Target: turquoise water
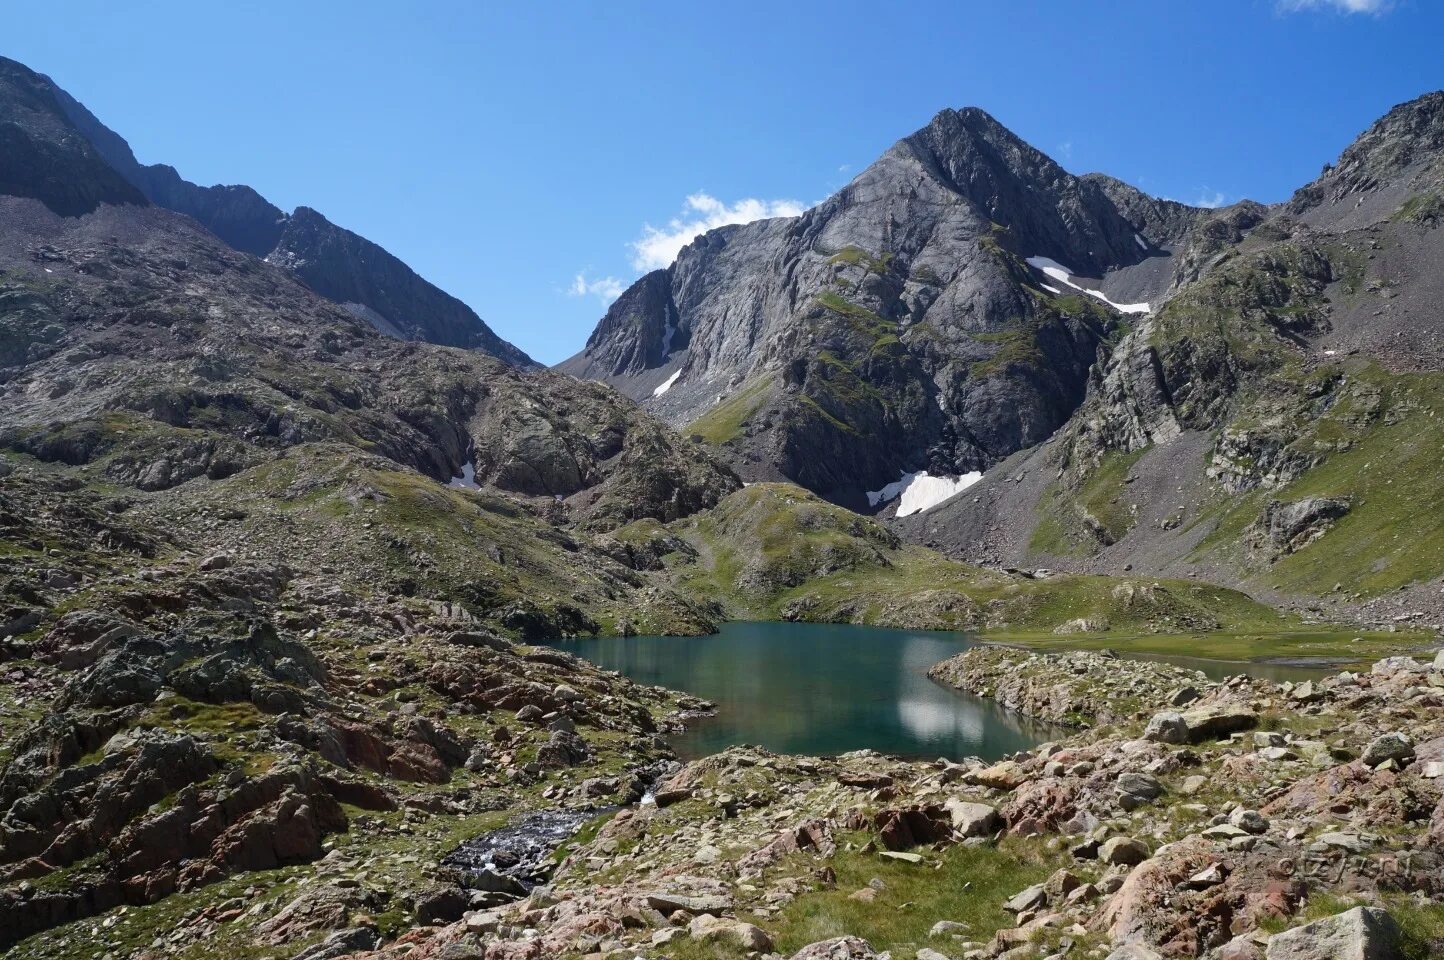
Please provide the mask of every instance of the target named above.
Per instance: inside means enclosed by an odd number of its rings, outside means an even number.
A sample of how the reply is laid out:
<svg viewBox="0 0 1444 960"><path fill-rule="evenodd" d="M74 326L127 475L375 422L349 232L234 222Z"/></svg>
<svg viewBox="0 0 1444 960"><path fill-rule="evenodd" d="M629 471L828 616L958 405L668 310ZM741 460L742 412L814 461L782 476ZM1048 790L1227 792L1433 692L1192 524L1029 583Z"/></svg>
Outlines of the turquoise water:
<svg viewBox="0 0 1444 960"><path fill-rule="evenodd" d="M726 623L718 634L705 637L666 637L594 638L550 643L641 682L681 690L717 703L718 715L698 721L671 741L680 755L692 759L738 744L755 744L780 753L831 755L866 747L906 757L959 759L968 755L994 759L1064 734L1061 729L1021 718L989 702L937 684L926 675L932 665L972 646L966 635L846 626L751 622Z"/></svg>

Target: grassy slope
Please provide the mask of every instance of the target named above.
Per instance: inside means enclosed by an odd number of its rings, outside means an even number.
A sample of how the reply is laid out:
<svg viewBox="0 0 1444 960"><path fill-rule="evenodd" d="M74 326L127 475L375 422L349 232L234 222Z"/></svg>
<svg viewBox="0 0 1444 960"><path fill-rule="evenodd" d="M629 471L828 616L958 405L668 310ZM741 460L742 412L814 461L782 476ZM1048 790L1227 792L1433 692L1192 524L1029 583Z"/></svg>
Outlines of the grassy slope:
<svg viewBox="0 0 1444 960"><path fill-rule="evenodd" d="M1170 302L1159 316L1150 340L1168 365L1171 357L1228 357L1227 367L1241 377L1231 395L1192 390L1178 401L1178 413L1188 427L1210 430L1215 437L1246 435L1268 439L1305 468L1281 486L1261 485L1238 495L1219 490L1191 524L1206 523L1213 527L1192 558L1244 571L1241 580L1301 597L1339 591L1353 599L1368 599L1444 578L1444 407L1444 373L1392 373L1364 360L1341 357L1308 360L1280 330L1327 312L1326 300L1352 302L1369 294L1371 262L1347 243L1320 244L1302 251L1290 243L1247 242L1196 289ZM1124 477L1141 452L1113 452L1051 487L1044 497L1030 546L1041 554L1084 556L1105 541L1125 538L1132 522L1118 507L1127 500ZM1353 509L1320 538L1291 554L1272 557L1247 549L1248 534L1271 500L1290 502L1316 496L1349 498ZM1309 255L1327 258L1330 284L1309 283ZM1231 468L1261 474L1269 467L1244 458ZM1084 514L1097 518L1098 526L1090 533Z"/></svg>
<svg viewBox="0 0 1444 960"><path fill-rule="evenodd" d="M699 549L696 561L673 554L671 572L694 593L715 598L732 617L979 630L993 637L1032 644L1101 647L1234 659L1274 656L1324 656L1362 659L1407 649L1421 639L1408 634L1361 634L1356 631L1307 625L1233 590L1194 582L1151 578L1062 575L1036 580L953 561L925 548L901 545L878 523L835 506L789 484L754 484L724 500L715 510L681 527L679 532ZM1106 630L1058 635L1054 629L1076 619L1086 619Z"/></svg>

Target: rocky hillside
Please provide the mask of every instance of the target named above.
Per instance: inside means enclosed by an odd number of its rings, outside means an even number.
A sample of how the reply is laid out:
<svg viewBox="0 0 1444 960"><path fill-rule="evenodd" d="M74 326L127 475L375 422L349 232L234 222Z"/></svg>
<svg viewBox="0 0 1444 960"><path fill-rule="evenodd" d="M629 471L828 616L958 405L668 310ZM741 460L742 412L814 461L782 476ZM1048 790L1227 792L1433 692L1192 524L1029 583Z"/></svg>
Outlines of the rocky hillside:
<svg viewBox="0 0 1444 960"><path fill-rule="evenodd" d="M53 81L12 60L0 57L0 136L7 140L0 158L0 193L36 197L64 216L93 211L98 203L151 203L191 217L235 249L277 262L300 277L307 285L392 336L481 350L520 367L536 366L522 351L498 337L469 307L429 283L377 244L331 223L305 206L288 215L247 185L201 187L184 179L170 165L140 165L125 140L107 127Z"/></svg>
<svg viewBox="0 0 1444 960"><path fill-rule="evenodd" d="M658 787L656 804L618 813L566 855L550 884L514 905L474 913L366 955L381 960L478 956L507 960L538 957L790 958L794 960L984 960L1071 956L1125 960L1204 957L1234 960L1422 960L1444 949L1444 917L1439 908L1444 826L1444 744L1439 726L1441 668L1405 658L1382 661L1371 671L1292 685L1236 678L1225 683L1140 664L1127 704L1107 699L1108 717L1091 714L1095 690L1118 679L1117 662L1096 654L1057 658L978 649L956 668L966 677L996 672L1039 686L1094 729L999 761L908 763L862 751L833 758L783 757L744 747L689 764Z"/></svg>
<svg viewBox="0 0 1444 960"><path fill-rule="evenodd" d="M1377 622L1444 624L1444 557L1436 527L1444 506L1444 472L1437 457L1444 404L1444 319L1438 266L1444 259L1439 213L1444 176L1444 94L1431 94L1392 110L1346 150L1339 162L1278 210L1228 210L1197 228L1218 238L1215 248L1161 308L1138 323L1091 373L1087 401L1055 437L993 469L980 484L931 513L898 521L903 536L975 560L1095 571L1129 569L1243 585L1258 594L1363 614Z"/></svg>
<svg viewBox="0 0 1444 960"><path fill-rule="evenodd" d="M246 950L303 940L326 919L367 912L377 936L389 936L473 902L440 879L440 860L461 839L533 806L635 799L668 749L655 735L684 701L525 644L530 639L606 631L704 632L718 611L612 555L608 531L636 521L676 522L740 486L728 469L608 388L470 351L389 339L276 266L229 247L191 219L149 203L106 204L66 217L35 197L0 198L0 603L0 946L34 956L78 956L98 941L129 954L210 955L217 927L235 920L234 903L265 893L267 904L245 924ZM377 883L340 889L323 903L306 895L323 857L327 868L366 864ZM165 919L136 934L130 913L152 903Z"/></svg>
<svg viewBox="0 0 1444 960"><path fill-rule="evenodd" d="M670 268L644 276L615 302L580 353L560 369L612 383L676 425L722 450L747 479L788 479L849 506L865 506L863 495L918 469L951 476L987 467L1050 436L1083 401L1089 369L1147 302L1166 296L1204 211L1150 198L1109 177L1074 177L979 110L943 111L927 127L901 141L840 192L801 217L719 228L693 241Z"/></svg>

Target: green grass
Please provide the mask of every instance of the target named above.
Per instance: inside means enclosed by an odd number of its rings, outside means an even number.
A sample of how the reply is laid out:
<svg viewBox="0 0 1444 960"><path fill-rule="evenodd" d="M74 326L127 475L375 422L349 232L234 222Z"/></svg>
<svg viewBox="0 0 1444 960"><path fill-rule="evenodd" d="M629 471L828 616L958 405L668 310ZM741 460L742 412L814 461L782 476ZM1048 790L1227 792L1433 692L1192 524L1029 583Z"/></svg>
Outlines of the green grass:
<svg viewBox="0 0 1444 960"><path fill-rule="evenodd" d="M1125 479L1144 451L1125 452L1113 451L1105 454L1097 466L1087 473L1078 487L1070 490L1061 480L1051 484L1040 500L1040 514L1030 539L1030 550L1058 556L1087 555L1104 542L1117 543L1132 529L1136 521L1128 500ZM1093 519L1091 525L1084 517Z"/></svg>
<svg viewBox="0 0 1444 960"><path fill-rule="evenodd" d="M893 254L885 253L876 258L858 246L848 245L829 258L828 262L832 264L843 264L851 266L860 266L870 272L881 275L887 272L893 259Z"/></svg>
<svg viewBox="0 0 1444 960"><path fill-rule="evenodd" d="M1037 842L1009 838L998 846L954 846L939 854L927 853L923 864L910 864L852 850L842 850L830 863L838 878L835 888L801 896L773 918L756 922L773 933L779 949L787 955L811 943L843 935L861 936L876 950L893 950L896 960L912 960L918 947L929 946L947 953L952 941L930 941L928 931L939 920L951 920L969 924L969 939L985 940L997 929L1012 926L1012 918L1000 905L1012 894L1047 877L1057 866ZM851 894L879 879L883 885L872 904L852 899ZM854 846L866 839L854 836Z"/></svg>
<svg viewBox="0 0 1444 960"><path fill-rule="evenodd" d="M672 570L692 592L719 601L731 617L978 631L991 638L1033 646L1093 649L1111 647L1131 652L1183 655L1224 660L1247 660L1273 657L1328 658L1353 663L1425 648L1431 636L1425 631L1360 631L1341 626L1307 624L1235 590L1195 581L1135 576L1060 575L1034 581L953 561L921 546L900 544L874 522L835 506L789 484L753 484L680 530L700 547L698 561L681 561ZM1091 633L1054 635L1055 627L1076 619L1095 621L1105 628Z"/></svg>
<svg viewBox="0 0 1444 960"><path fill-rule="evenodd" d="M740 437L746 424L765 404L772 390L773 382L771 377L761 377L745 385L738 391L689 424L684 432L711 446L722 446Z"/></svg>
<svg viewBox="0 0 1444 960"><path fill-rule="evenodd" d="M1387 656L1416 653L1431 642L1432 634L1425 632L1360 631L1284 623L1276 629L1224 629L1194 633L1162 634L1138 634L1125 631L1059 636L1036 631L1002 630L989 634L991 638L1048 651L1081 649L1086 650L1112 649L1123 653L1164 655L1237 662L1267 660L1277 658L1303 658L1339 661L1343 665L1357 665Z"/></svg>
<svg viewBox="0 0 1444 960"><path fill-rule="evenodd" d="M980 379L1003 374L1017 366L1038 367L1043 361L1043 355L1037 344L1037 328L1031 324L1022 327L991 333L975 334L972 339L996 346L996 352L986 359L974 362L969 369L970 378Z"/></svg>
<svg viewBox="0 0 1444 960"><path fill-rule="evenodd" d="M1277 494L1279 499L1296 500L1311 496L1348 496L1353 508L1320 540L1278 562L1268 576L1269 582L1282 589L1300 592L1327 592L1336 582L1370 597L1444 576L1444 417L1444 376L1419 374L1396 377L1391 405L1396 414L1392 422L1381 422L1363 433L1348 450L1331 454L1326 460Z"/></svg>
<svg viewBox="0 0 1444 960"><path fill-rule="evenodd" d="M1394 220L1422 224L1437 224L1444 216L1444 196L1435 190L1418 194L1412 197L1402 205L1394 216Z"/></svg>

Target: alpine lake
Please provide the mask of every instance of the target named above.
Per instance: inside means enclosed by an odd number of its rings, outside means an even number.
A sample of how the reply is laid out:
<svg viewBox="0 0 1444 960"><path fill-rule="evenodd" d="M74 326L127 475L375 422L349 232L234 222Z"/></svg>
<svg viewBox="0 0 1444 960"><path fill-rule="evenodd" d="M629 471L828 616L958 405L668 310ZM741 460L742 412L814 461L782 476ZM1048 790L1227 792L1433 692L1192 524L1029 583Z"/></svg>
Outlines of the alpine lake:
<svg viewBox="0 0 1444 960"><path fill-rule="evenodd" d="M691 760L740 744L755 744L778 753L828 756L865 748L909 758L997 758L1067 734L1065 729L1023 718L991 701L941 685L926 675L931 666L980 642L968 634L887 629L862 626L730 621L714 635L697 637L651 636L588 638L547 643L640 682L676 689L716 703L716 714L698 720L669 740L680 756ZM1317 672L1305 668L1181 658L1161 658L1217 678L1243 672L1275 679L1301 679Z"/></svg>

